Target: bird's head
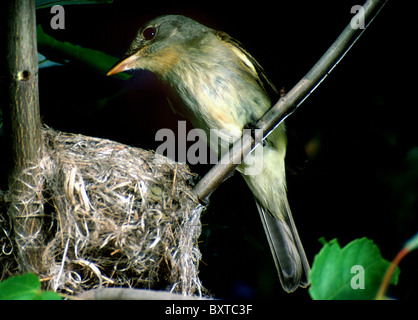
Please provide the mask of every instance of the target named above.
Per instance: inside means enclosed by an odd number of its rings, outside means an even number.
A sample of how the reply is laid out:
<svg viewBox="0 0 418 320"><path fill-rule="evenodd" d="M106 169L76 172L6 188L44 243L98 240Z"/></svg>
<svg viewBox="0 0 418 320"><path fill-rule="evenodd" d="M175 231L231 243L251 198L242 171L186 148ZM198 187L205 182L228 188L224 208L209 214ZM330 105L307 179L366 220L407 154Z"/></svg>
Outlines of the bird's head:
<svg viewBox="0 0 418 320"><path fill-rule="evenodd" d="M137 69L143 69L148 70L157 74L163 75L175 65L180 59L184 59L186 54L190 54L190 48L196 47L197 43L202 41L206 37L202 37L202 33L207 33L213 30L200 24L192 19L179 15L165 15L150 21L141 28L124 57L114 66L108 72L108 76L128 70Z"/></svg>

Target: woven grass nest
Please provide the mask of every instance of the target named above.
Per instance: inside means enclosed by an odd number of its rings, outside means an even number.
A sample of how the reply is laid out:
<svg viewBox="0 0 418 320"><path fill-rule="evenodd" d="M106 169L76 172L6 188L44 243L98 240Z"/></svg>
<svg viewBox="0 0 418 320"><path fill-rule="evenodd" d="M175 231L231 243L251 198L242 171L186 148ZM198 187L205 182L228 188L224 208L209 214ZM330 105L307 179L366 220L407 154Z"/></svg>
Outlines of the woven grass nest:
<svg viewBox="0 0 418 320"><path fill-rule="evenodd" d="M187 165L176 163L153 152L127 146L116 142L74 134L64 133L45 127L43 131L44 145L40 162L22 173L16 180L15 186L3 196L8 218L4 218L6 213L0 214L0 224L2 228L0 262L3 266L7 266L7 259L14 259L17 263L19 271L30 271L39 275L45 288L72 295L100 287L124 287L163 290L189 295L202 295L204 289L198 277L199 263L201 256L197 243L201 232L200 214L204 208L192 194L193 176Z"/></svg>

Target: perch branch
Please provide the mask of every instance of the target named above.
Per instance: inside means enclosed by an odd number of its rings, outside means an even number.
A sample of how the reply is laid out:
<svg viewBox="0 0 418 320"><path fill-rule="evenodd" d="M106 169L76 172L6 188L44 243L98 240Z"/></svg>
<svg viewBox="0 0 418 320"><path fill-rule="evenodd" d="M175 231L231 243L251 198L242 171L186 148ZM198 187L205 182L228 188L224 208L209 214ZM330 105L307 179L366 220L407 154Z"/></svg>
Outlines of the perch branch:
<svg viewBox="0 0 418 320"><path fill-rule="evenodd" d="M255 127L263 130L263 140L285 119L295 111L305 100L322 82L345 55L359 38L381 10L388 0L368 0L363 6L363 10L359 11L352 21L363 18L367 23L364 29L352 29L351 21L341 34L311 70L283 97L258 121ZM221 159L199 182L193 189L193 193L201 200L206 199L224 180L236 167L261 141L255 141L251 134L244 134L242 138L235 142L232 148Z"/></svg>

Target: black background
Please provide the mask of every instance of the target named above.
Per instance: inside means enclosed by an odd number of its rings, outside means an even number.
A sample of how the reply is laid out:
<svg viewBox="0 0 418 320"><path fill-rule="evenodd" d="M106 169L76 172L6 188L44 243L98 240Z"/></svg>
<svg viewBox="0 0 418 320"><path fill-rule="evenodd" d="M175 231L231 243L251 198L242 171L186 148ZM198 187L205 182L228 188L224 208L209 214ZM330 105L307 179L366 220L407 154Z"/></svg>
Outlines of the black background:
<svg viewBox="0 0 418 320"><path fill-rule="evenodd" d="M418 147L416 119L416 42L418 25L413 8L394 0L389 2L353 48L325 81L287 121L288 129L297 136L298 143L304 146L309 160L305 169L296 175L288 175L288 196L296 223L310 263L322 246L317 240L322 236L329 240L337 238L342 246L357 238L365 236L375 241L386 259L391 260L406 241L417 231ZM151 18L163 14L184 14L213 28L225 31L243 43L251 54L258 60L277 87L291 89L310 69L339 35L352 18L350 10L359 1L241 1L237 2L115 1L111 5L77 5L65 7L65 30L52 30L49 23L52 16L48 8L37 10L37 22L42 24L45 32L60 40L103 51L117 57L122 56L140 27ZM155 132L162 128L176 129L179 118L170 110L154 75L138 71L130 81L117 80L71 65L40 70L39 81L42 122L58 130L107 138L147 149L155 149L160 142L154 142ZM307 290L299 289L291 295L282 291L252 196L239 174L226 181L212 196L209 209L203 215L204 227L201 238L202 259L200 277L205 287L219 299L239 298L310 300ZM400 284L391 292L395 298L410 299L418 298L418 256L413 253L401 263ZM202 175L209 167L205 166L192 168Z"/></svg>

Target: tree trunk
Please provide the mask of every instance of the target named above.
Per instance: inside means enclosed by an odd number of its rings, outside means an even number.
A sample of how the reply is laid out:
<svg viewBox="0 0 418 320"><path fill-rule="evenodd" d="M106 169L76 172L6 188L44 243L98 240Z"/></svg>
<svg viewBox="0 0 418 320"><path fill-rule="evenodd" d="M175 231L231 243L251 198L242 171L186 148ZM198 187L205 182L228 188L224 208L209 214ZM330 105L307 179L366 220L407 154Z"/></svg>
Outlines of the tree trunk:
<svg viewBox="0 0 418 320"><path fill-rule="evenodd" d="M41 225L42 205L36 204L37 195L40 191L39 177L34 170L26 171L28 167L38 163L41 152L41 126L38 95L38 72L35 5L35 0L7 0L5 4L7 8L4 12L7 16L6 39L1 40L6 44L6 64L5 85L3 93L5 112L4 122L5 136L8 142L8 151L3 153L9 157L9 166L8 183L11 197L20 197L24 193L26 198L9 208L8 214L13 224L15 239L16 243L24 241L25 246L20 246L24 252L16 252L22 271L42 270L43 263L39 253L42 246Z"/></svg>
<svg viewBox="0 0 418 320"><path fill-rule="evenodd" d="M40 153L41 138L39 104L38 95L38 71L35 12L35 0L8 0L9 3L8 10L7 68L9 80L9 102L8 106L10 114L10 119L5 119L6 129L8 125L7 121L10 120L10 125L12 141L13 174L20 171L39 159Z"/></svg>

